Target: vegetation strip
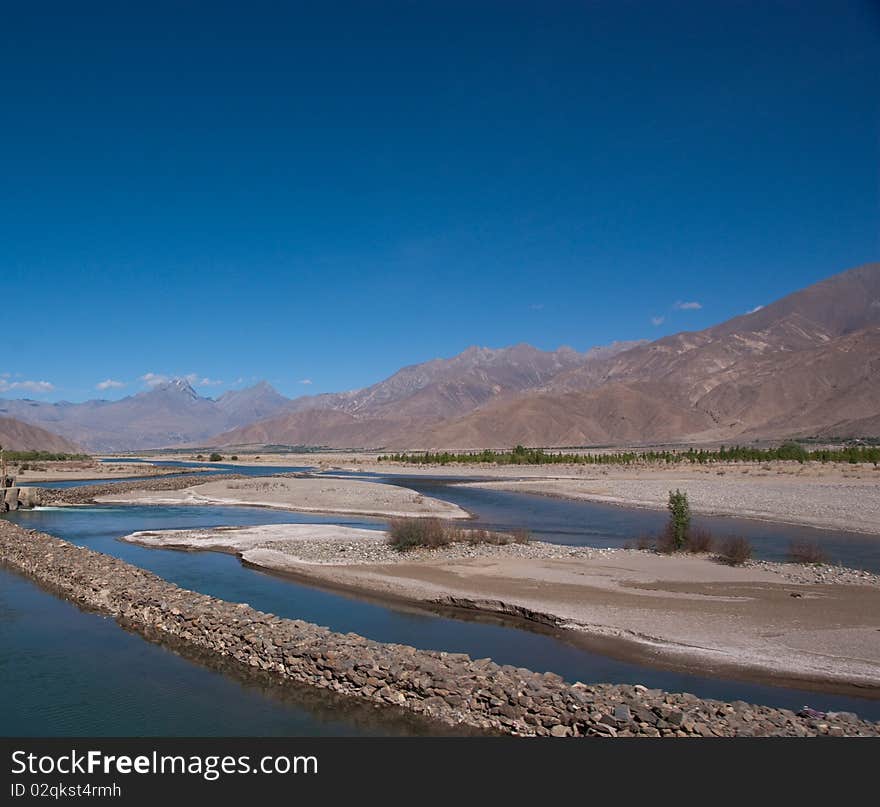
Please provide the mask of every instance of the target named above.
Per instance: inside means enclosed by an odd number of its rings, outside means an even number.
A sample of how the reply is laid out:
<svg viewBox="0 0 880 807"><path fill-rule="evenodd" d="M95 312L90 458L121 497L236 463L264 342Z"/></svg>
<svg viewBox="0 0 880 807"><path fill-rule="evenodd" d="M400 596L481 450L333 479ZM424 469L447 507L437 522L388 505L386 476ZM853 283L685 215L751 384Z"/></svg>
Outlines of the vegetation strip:
<svg viewBox="0 0 880 807"><path fill-rule="evenodd" d="M737 702L728 704L685 694L671 694L641 686L568 684L558 675L499 665L489 659L473 660L464 654L420 650L406 645L380 643L351 633L343 635L303 621L287 619L183 589L127 562L0 520L0 560L13 569L55 589L79 605L109 615L144 634L157 633L286 679L377 703L400 707L444 723L516 735L537 736L800 736L831 735L880 736L880 726L848 713L795 712Z"/></svg>
<svg viewBox="0 0 880 807"><path fill-rule="evenodd" d="M586 465L681 464L704 464L718 462L816 461L821 462L871 463L876 466L880 463L880 445L851 445L837 449L826 448L809 450L798 443L789 442L775 448L764 449L745 446L721 446L718 450L689 448L685 450L589 453L547 452L539 448L529 448L519 445L508 451L484 450L458 453L450 452L401 453L378 456L377 461L417 464L435 464L444 465L454 463L468 464L483 463L511 465L577 464Z"/></svg>

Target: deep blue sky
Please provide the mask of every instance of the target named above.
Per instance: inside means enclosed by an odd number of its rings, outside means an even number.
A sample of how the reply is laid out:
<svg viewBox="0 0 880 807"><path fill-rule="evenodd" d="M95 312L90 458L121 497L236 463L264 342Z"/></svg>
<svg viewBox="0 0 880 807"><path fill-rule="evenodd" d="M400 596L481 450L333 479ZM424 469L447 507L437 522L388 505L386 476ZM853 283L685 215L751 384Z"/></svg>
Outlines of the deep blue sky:
<svg viewBox="0 0 880 807"><path fill-rule="evenodd" d="M287 395L364 386L410 363L453 354L471 345L588 346L705 327L845 269L880 257L880 7L877 2L530 2L445 2L435 3L6 3L0 28L0 251L3 347L0 369L1 394L29 396L27 381L49 381L44 400L116 397L143 389L143 374L188 374L225 383L200 390L213 396L242 379L267 378ZM109 378L127 385L98 393L94 385Z"/></svg>

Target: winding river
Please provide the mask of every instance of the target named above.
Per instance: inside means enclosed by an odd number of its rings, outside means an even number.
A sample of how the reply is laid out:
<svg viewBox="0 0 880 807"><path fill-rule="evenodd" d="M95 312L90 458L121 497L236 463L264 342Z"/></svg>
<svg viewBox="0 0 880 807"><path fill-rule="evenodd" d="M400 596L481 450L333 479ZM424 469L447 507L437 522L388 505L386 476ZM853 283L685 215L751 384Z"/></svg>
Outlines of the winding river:
<svg viewBox="0 0 880 807"><path fill-rule="evenodd" d="M5 685L0 691L2 734L65 735L197 735L412 734L426 731L425 725L391 718L349 703L305 692L253 681L208 660L186 657L127 633L110 620L81 611L0 567L0 667ZM233 555L149 549L117 541L117 537L135 531L275 523L335 523L381 530L384 522L358 517L323 516L244 507L166 507L116 506L19 511L6 516L15 522L127 560L181 586L285 616L308 620L342 632L353 631L377 640L459 652L541 671L552 670L571 680L636 683L730 701L737 699L797 709L806 704L818 709L855 711L866 718L880 720L880 700L836 695L675 672L627 662L574 645L549 629L511 627L490 618L464 618L414 607L394 606L301 584L243 567ZM386 479L456 503L475 513L479 523L497 529L526 526L536 538L567 544L613 546L660 527L663 513L451 485L449 481L410 476ZM749 535L764 557L782 551L793 534L803 536L804 529L760 522L715 518L702 520L717 534L722 521L729 531ZM880 568L873 538L808 529L818 534L829 552L859 559L851 565ZM218 467L215 472L237 471L257 475L304 468Z"/></svg>

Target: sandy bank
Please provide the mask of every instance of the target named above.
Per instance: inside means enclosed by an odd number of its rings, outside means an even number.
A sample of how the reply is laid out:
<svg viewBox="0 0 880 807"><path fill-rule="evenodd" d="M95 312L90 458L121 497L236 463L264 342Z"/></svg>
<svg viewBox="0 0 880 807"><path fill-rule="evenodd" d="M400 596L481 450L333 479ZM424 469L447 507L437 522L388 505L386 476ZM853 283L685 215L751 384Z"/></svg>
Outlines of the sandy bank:
<svg viewBox="0 0 880 807"><path fill-rule="evenodd" d="M214 481L176 491L144 490L97 496L96 501L103 503L116 503L170 505L190 504L197 505L246 505L309 512L356 514L378 517L410 516L415 517L438 517L446 519L462 519L470 517L468 513L456 505L422 495L410 489L374 482L334 478L260 477L234 480Z"/></svg>
<svg viewBox="0 0 880 807"><path fill-rule="evenodd" d="M854 479L832 479L792 476L769 476L757 479L754 475L714 476L685 473L643 474L594 477L587 479L548 479L485 481L461 483L469 486L658 509L665 509L670 489L680 489L687 491L693 512L708 515L723 515L776 521L829 529L880 534L880 474Z"/></svg>
<svg viewBox="0 0 880 807"><path fill-rule="evenodd" d="M39 470L29 468L25 471L15 471L16 482L31 485L40 485L51 482L87 480L109 480L142 476L159 477L173 474L197 472L202 469L160 467L144 462L133 462L121 463L36 461L27 465L36 465Z"/></svg>
<svg viewBox="0 0 880 807"><path fill-rule="evenodd" d="M781 564L757 563L735 569L704 557L656 555L639 551L586 549L543 544L472 547L463 543L442 550L400 554L385 545L382 533L322 525L275 525L237 529L136 533L123 539L150 546L235 552L250 565L380 597L488 611L535 620L609 643L621 653L646 662L705 672L745 672L754 677L804 683L830 688L848 684L880 692L880 587L878 577L857 572L832 573ZM822 575L840 582L822 583Z"/></svg>
<svg viewBox="0 0 880 807"><path fill-rule="evenodd" d="M798 736L878 736L880 726L847 712L794 711L737 702L728 703L651 689L641 685L569 683L552 672L539 673L466 655L377 642L351 633L341 634L301 620L287 619L255 610L246 604L230 602L183 589L119 559L34 531L28 531L0 519L0 563L86 608L113 617L127 629L180 648L211 654L244 668L262 671L283 683L303 684L380 707L396 715L413 713L448 726L524 736L581 737Z"/></svg>

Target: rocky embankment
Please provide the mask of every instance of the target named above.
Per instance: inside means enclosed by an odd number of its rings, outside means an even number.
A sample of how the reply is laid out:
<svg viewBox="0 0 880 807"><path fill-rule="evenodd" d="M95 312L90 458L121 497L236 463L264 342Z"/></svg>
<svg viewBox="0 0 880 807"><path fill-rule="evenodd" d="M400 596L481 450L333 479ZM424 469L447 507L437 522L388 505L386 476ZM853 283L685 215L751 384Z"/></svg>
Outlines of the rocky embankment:
<svg viewBox="0 0 880 807"><path fill-rule="evenodd" d="M183 476L182 477L149 479L137 481L125 481L66 488L36 487L22 488L25 492L29 490L33 506L82 505L95 504L95 498L101 496L147 490L178 490L190 487L197 483L191 477ZM240 474L211 475L211 481L242 479L248 478Z"/></svg>
<svg viewBox="0 0 880 807"><path fill-rule="evenodd" d="M404 645L384 644L352 634L340 634L306 622L279 617L180 588L124 561L0 520L0 562L54 589L81 606L114 616L121 624L145 633L158 633L290 680L380 704L402 708L444 723L510 734L565 737L662 736L880 736L880 726L847 713L795 712L737 702L730 704L636 686L569 684L557 675L496 664L488 659L474 660L462 654L418 650Z"/></svg>

